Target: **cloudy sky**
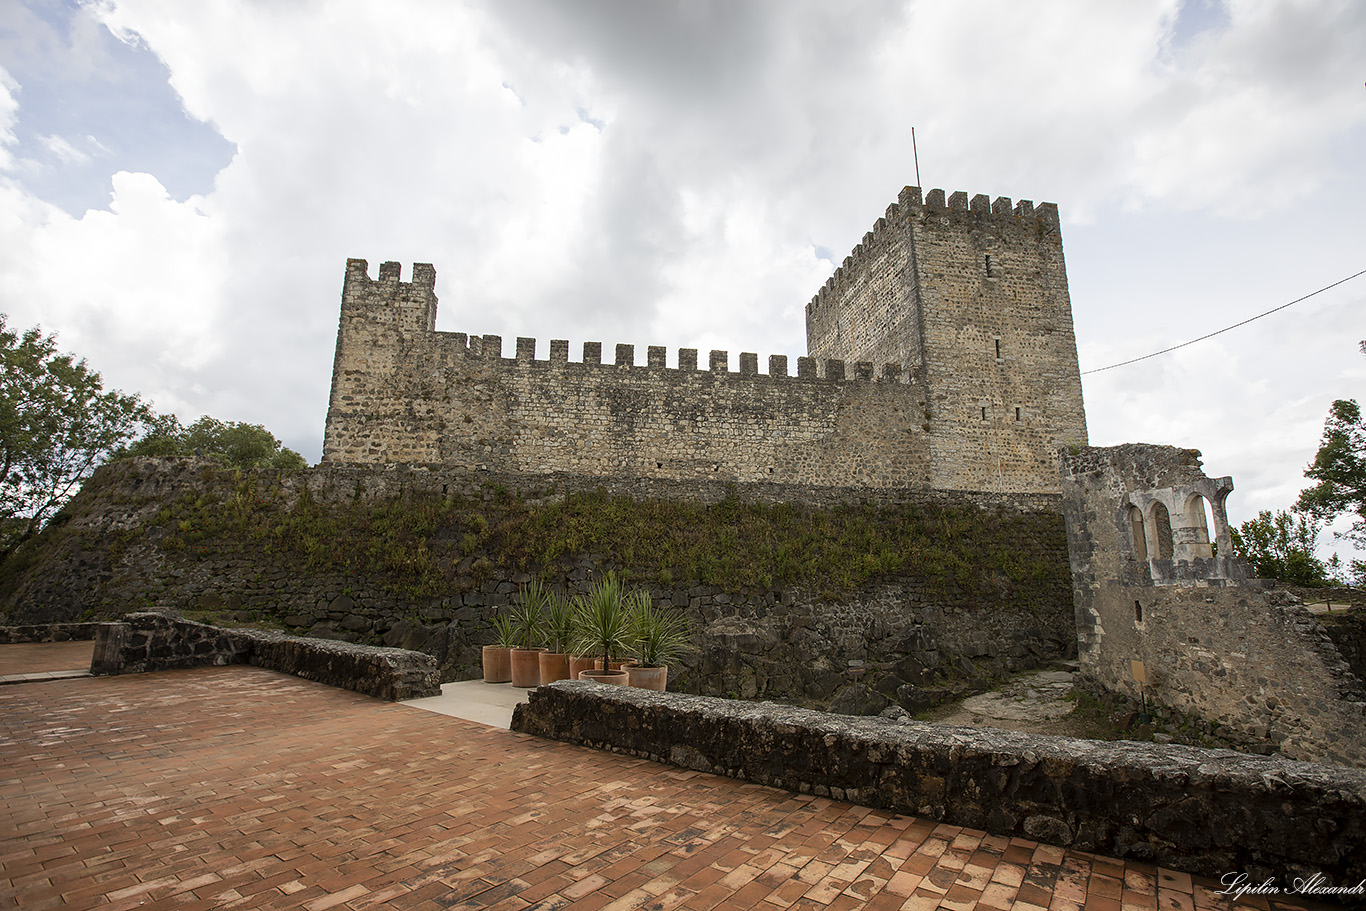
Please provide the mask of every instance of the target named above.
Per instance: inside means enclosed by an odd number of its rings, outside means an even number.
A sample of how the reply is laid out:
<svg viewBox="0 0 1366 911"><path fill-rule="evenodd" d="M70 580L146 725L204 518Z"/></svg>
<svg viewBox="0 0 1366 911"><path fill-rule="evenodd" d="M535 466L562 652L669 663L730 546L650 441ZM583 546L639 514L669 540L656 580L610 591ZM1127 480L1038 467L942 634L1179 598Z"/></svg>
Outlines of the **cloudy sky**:
<svg viewBox="0 0 1366 911"><path fill-rule="evenodd" d="M916 128L922 186L1059 204L1083 372L1148 353L1236 323L1366 269L1366 10L1360 0L863 0L857 3L802 0L198 0L0 1L0 308L17 327L40 323L116 385L179 415L263 423L313 462L319 458L345 259L417 261L436 264L441 329L474 333L537 337L540 358L553 338L637 344L711 349L795 355L805 354L803 306L904 185L917 183L910 130ZM1234 521L1293 503L1333 398L1366 396L1366 275L1260 321L1158 359L1083 377L1092 444L1151 441L1202 449L1208 474L1235 476Z"/></svg>

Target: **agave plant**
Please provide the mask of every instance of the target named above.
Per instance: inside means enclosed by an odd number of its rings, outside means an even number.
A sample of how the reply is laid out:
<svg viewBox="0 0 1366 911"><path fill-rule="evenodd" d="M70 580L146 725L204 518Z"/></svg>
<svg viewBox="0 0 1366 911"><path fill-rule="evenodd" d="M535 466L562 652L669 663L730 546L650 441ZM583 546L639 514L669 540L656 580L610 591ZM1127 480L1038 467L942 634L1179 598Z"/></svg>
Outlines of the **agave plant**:
<svg viewBox="0 0 1366 911"><path fill-rule="evenodd" d="M592 587L585 597L578 601L573 646L575 653L586 655L602 654L603 670L609 669L612 654L629 650L632 644L630 626L625 608L622 587L614 574L610 573Z"/></svg>
<svg viewBox="0 0 1366 911"><path fill-rule="evenodd" d="M665 666L691 648L691 625L686 616L675 610L656 606L645 591L636 591L629 597L627 609L632 638L636 641L636 647L639 658L639 666L644 668Z"/></svg>

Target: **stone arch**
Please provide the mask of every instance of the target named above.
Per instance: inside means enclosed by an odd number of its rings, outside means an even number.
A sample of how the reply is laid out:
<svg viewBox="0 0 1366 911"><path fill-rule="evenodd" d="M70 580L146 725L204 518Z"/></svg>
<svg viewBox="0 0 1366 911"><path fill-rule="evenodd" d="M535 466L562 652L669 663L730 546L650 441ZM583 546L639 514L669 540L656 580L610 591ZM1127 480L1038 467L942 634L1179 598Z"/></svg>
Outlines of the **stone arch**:
<svg viewBox="0 0 1366 911"><path fill-rule="evenodd" d="M1137 560L1145 563L1148 559L1147 540L1144 525L1143 513L1137 506L1130 504L1127 509L1133 551Z"/></svg>
<svg viewBox="0 0 1366 911"><path fill-rule="evenodd" d="M1193 493L1186 499L1179 537L1187 550L1189 559L1210 559L1215 555L1210 540L1209 526L1212 516L1207 517L1208 503L1204 496L1198 493Z"/></svg>
<svg viewBox="0 0 1366 911"><path fill-rule="evenodd" d="M1173 534L1169 510L1161 501L1152 503L1149 515L1149 521L1151 530L1150 539L1151 543L1156 545L1156 554L1149 554L1157 559L1171 561L1174 556L1174 547Z"/></svg>

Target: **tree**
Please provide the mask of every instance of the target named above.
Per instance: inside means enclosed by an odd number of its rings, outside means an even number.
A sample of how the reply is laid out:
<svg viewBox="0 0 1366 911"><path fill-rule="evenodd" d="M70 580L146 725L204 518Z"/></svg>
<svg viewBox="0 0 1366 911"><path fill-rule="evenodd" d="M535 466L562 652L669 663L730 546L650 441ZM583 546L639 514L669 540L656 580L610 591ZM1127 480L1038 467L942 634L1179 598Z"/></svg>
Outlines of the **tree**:
<svg viewBox="0 0 1366 911"><path fill-rule="evenodd" d="M45 525L99 464L141 434L158 427L159 417L136 395L104 390L100 376L83 361L57 351L55 335L46 335L37 326L22 333L7 327L5 314L0 314L0 547L0 563Z"/></svg>
<svg viewBox="0 0 1366 911"><path fill-rule="evenodd" d="M1296 507L1321 521L1329 521L1344 513L1355 513L1355 521L1344 537L1366 546L1366 425L1363 421L1360 407L1355 400L1337 400L1332 404L1315 460L1305 472L1305 476L1319 483L1302 492Z"/></svg>
<svg viewBox="0 0 1366 911"><path fill-rule="evenodd" d="M307 467L307 462L301 455L285 446L261 425L221 421L208 416L202 417L187 427L182 427L172 415L153 432L125 448L116 457L152 456L157 457L200 455L213 459L226 467L248 469L260 468L295 469Z"/></svg>
<svg viewBox="0 0 1366 911"><path fill-rule="evenodd" d="M1305 586L1321 586L1329 583L1329 570L1325 563L1316 557L1318 527L1306 514L1278 510L1274 513L1263 509L1256 519L1246 521L1231 530L1232 545L1235 554L1248 562L1257 577L1282 581Z"/></svg>

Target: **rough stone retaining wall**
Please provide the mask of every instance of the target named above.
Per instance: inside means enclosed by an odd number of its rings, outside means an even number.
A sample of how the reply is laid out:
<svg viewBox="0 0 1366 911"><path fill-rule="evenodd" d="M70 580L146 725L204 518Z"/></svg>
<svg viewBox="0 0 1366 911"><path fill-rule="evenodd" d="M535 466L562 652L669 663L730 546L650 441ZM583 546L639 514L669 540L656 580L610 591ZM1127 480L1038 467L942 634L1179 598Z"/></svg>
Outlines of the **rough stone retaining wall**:
<svg viewBox="0 0 1366 911"><path fill-rule="evenodd" d="M128 614L123 622L99 624L91 670L96 674L116 674L246 663L393 701L440 694L440 684L435 659L419 652L289 636L283 634L251 629L224 629L155 613Z"/></svg>
<svg viewBox="0 0 1366 911"><path fill-rule="evenodd" d="M1366 771L1226 751L1126 742L1097 742L1011 732L841 716L766 703L758 704L575 682L559 682L538 688L514 711L513 730L864 805L1216 877L1246 871L1254 882L1273 875L1284 882L1319 872L1333 885L1354 885L1366 877Z"/></svg>
<svg viewBox="0 0 1366 911"><path fill-rule="evenodd" d="M233 473L193 459L139 459L102 466L67 508L42 557L0 593L0 621L34 623L98 616L113 618L132 608L176 613L205 610L209 621L278 622L300 635L423 651L435 657L445 682L480 676L480 647L489 641L488 619L513 602L519 586L531 578L530 573L500 566L493 550L477 550L455 563L449 590L429 598L403 598L380 576L304 569L258 541L204 541L187 548L162 546L174 523L160 512L188 495L228 502L247 478L284 511L304 493L322 503L389 502L417 491L487 503L511 492L535 503L599 485L590 477L500 475L416 466L311 469L306 471ZM993 592L963 588L937 592L913 577L863 588L840 597L797 586L734 593L717 586L682 582L648 585L652 599L685 610L696 626L695 650L671 674L675 690L752 698L826 701L861 674L856 711L876 712L893 700L914 712L947 696L959 696L1000 675L1066 656L1075 640L1065 538L1057 496L974 494L938 491L883 492L766 484L745 486L743 497L764 503L811 502L827 507L844 502L908 503L974 508L986 523L1004 515L1020 523L1045 576ZM727 484L639 478L600 485L615 495L713 503L737 491ZM549 584L578 595L613 565L600 555L582 554L569 559Z"/></svg>
<svg viewBox="0 0 1366 911"><path fill-rule="evenodd" d="M93 640L101 624L94 622L74 622L0 627L0 644L39 643Z"/></svg>

